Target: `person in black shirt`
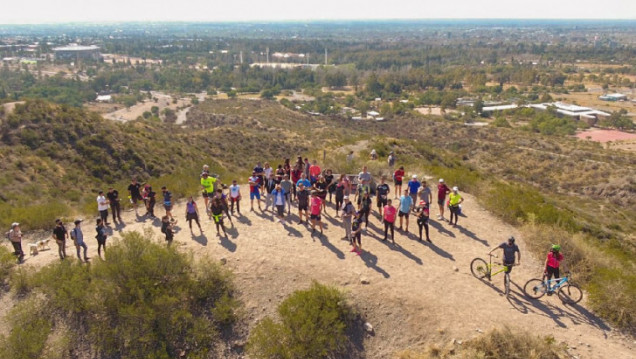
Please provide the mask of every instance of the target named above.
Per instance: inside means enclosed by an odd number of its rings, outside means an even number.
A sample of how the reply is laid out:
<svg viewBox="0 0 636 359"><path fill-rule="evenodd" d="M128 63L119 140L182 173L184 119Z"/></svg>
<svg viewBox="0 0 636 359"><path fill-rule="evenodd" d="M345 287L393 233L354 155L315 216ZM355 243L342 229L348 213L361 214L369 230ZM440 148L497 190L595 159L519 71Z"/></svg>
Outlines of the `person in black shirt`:
<svg viewBox="0 0 636 359"><path fill-rule="evenodd" d="M383 207L387 205L388 200L388 196L390 192L390 188L388 184L385 183L386 178L382 175L380 184L378 185L376 189L377 197L377 203L378 211L380 215L380 219L382 220L383 216Z"/></svg>
<svg viewBox="0 0 636 359"><path fill-rule="evenodd" d="M103 246L104 252L105 255L105 247L107 236L103 222L100 217L100 219L97 219L96 226L96 238L98 242L98 254L101 259L101 249Z"/></svg>
<svg viewBox="0 0 636 359"><path fill-rule="evenodd" d="M364 191L362 196L358 198L358 203L360 215L360 221L364 220L365 224L365 230L368 226L368 219L371 209L372 205L372 201L369 195L369 193L370 192Z"/></svg>
<svg viewBox="0 0 636 359"><path fill-rule="evenodd" d="M310 192L306 189L302 183L298 185L297 195L299 214L299 224L303 224L303 212L304 210L304 215L307 222L309 221L309 198Z"/></svg>
<svg viewBox="0 0 636 359"><path fill-rule="evenodd" d="M147 197L146 195L147 207L147 214L149 214L151 218L155 218L154 209L154 208L156 201L156 193L153 191L151 186L147 186L146 189Z"/></svg>
<svg viewBox="0 0 636 359"><path fill-rule="evenodd" d="M56 226L53 231L53 238L58 246L58 252L60 259L64 260L66 257L65 246L65 242L68 237L68 233L63 224L62 219L55 219Z"/></svg>
<svg viewBox="0 0 636 359"><path fill-rule="evenodd" d="M324 179L325 177L325 181L327 184L327 188L329 196L329 203L332 203L332 199L334 192L335 194L336 187L336 183L334 182L334 178L333 173L331 169L327 169L325 172Z"/></svg>
<svg viewBox="0 0 636 359"><path fill-rule="evenodd" d="M106 196L108 198L110 205L112 213L113 222L117 225L117 220L118 218L120 224L124 222L122 221L121 216L121 208L119 195L117 190L114 190L113 187L110 187Z"/></svg>
<svg viewBox="0 0 636 359"><path fill-rule="evenodd" d="M165 234L165 240L169 243L166 245L170 246L172 242L174 237L174 233L172 224L170 223L169 216L167 215L163 217L162 218L162 223L161 232Z"/></svg>
<svg viewBox="0 0 636 359"><path fill-rule="evenodd" d="M322 209L326 215L326 201L327 191L328 185L323 175L319 175L317 180L313 185L313 189L317 191L317 196L321 199L322 205Z"/></svg>
<svg viewBox="0 0 636 359"><path fill-rule="evenodd" d="M132 203L136 213L137 213L137 202L139 201L143 201L143 197L141 195L141 184L138 183L136 178L133 178L130 185L128 187L129 196L131 203Z"/></svg>
<svg viewBox="0 0 636 359"><path fill-rule="evenodd" d="M174 218L171 213L172 205L172 196L171 192L167 190L166 185L161 188L162 190L164 207L166 214L170 219L171 222L175 222Z"/></svg>

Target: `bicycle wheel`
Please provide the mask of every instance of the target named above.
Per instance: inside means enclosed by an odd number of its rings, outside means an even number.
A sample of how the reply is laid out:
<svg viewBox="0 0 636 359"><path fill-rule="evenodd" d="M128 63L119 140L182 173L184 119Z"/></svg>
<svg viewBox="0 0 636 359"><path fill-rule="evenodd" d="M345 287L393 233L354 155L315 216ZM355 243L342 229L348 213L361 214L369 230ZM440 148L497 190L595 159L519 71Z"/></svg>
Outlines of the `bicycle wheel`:
<svg viewBox="0 0 636 359"><path fill-rule="evenodd" d="M487 264L484 259L478 258L476 258L472 260L471 265L471 272L476 278L481 279L487 276L488 274L488 268Z"/></svg>
<svg viewBox="0 0 636 359"><path fill-rule="evenodd" d="M504 279L505 295L508 296L509 296L510 292L510 277L509 273L504 273Z"/></svg>
<svg viewBox="0 0 636 359"><path fill-rule="evenodd" d="M547 291L547 288L544 281L535 278L528 281L524 286L524 293L529 297L533 299L537 299L542 297Z"/></svg>
<svg viewBox="0 0 636 359"><path fill-rule="evenodd" d="M567 283L567 284L559 288L558 292L558 296L564 304L573 304L577 303L582 299L583 293L579 286L575 284L571 283Z"/></svg>

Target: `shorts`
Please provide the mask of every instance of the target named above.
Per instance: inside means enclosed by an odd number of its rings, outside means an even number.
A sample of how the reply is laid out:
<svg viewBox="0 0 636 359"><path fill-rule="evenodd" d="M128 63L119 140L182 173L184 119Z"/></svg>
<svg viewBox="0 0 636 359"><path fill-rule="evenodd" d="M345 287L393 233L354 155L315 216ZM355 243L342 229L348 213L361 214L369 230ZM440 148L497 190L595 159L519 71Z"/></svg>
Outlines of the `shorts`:
<svg viewBox="0 0 636 359"><path fill-rule="evenodd" d="M261 199L260 192L250 192L250 198L251 200L256 199L260 200Z"/></svg>
<svg viewBox="0 0 636 359"><path fill-rule="evenodd" d="M402 186L402 180L400 180L394 179L394 185L398 186Z"/></svg>
<svg viewBox="0 0 636 359"><path fill-rule="evenodd" d="M555 278L560 278L559 268L555 268L550 266L547 266L546 271L548 280L552 278L553 274Z"/></svg>
<svg viewBox="0 0 636 359"><path fill-rule="evenodd" d="M300 211L308 211L308 204L299 204L298 207Z"/></svg>
<svg viewBox="0 0 636 359"><path fill-rule="evenodd" d="M383 198L380 196L378 196L377 199L377 206L379 207L386 206L388 203L388 198Z"/></svg>
<svg viewBox="0 0 636 359"><path fill-rule="evenodd" d="M418 217L417 220L418 225L423 225L428 224L429 218L428 216L420 216L422 217Z"/></svg>
<svg viewBox="0 0 636 359"><path fill-rule="evenodd" d="M507 271L506 269L505 273L510 273L514 265L514 261L510 262L503 261L503 265L507 267Z"/></svg>
<svg viewBox="0 0 636 359"><path fill-rule="evenodd" d="M316 215L312 214L310 216L311 221L312 220L322 221L321 220L321 215L319 214Z"/></svg>
<svg viewBox="0 0 636 359"><path fill-rule="evenodd" d="M438 198L438 202L437 200L438 205L443 206L445 201L445 198Z"/></svg>
<svg viewBox="0 0 636 359"><path fill-rule="evenodd" d="M195 211L194 213L187 213L186 215L186 219L187 221L196 220L194 221L198 220L198 215Z"/></svg>
<svg viewBox="0 0 636 359"><path fill-rule="evenodd" d="M134 204L135 204L139 201L143 201L143 199L141 195L137 195L135 196L131 196L131 198Z"/></svg>
<svg viewBox="0 0 636 359"><path fill-rule="evenodd" d="M284 210L285 206L283 205L276 205L277 212L280 217L284 216Z"/></svg>
<svg viewBox="0 0 636 359"><path fill-rule="evenodd" d="M359 232L355 234L354 233L352 240L352 244L357 242L358 246L362 245L361 244L361 233Z"/></svg>
<svg viewBox="0 0 636 359"><path fill-rule="evenodd" d="M169 205L164 204L164 208L166 211L170 211L172 210L172 206L171 204Z"/></svg>
<svg viewBox="0 0 636 359"><path fill-rule="evenodd" d="M400 210L399 212L398 210L399 214L398 212L399 217L406 217L408 220L409 216L409 213L407 213L409 212L405 213Z"/></svg>
<svg viewBox="0 0 636 359"><path fill-rule="evenodd" d="M215 192L209 192L203 191L202 194L203 197L206 198L213 198L215 196Z"/></svg>
<svg viewBox="0 0 636 359"><path fill-rule="evenodd" d="M238 202L240 199L240 197L235 197L237 198L230 197L230 201L234 203L234 202Z"/></svg>

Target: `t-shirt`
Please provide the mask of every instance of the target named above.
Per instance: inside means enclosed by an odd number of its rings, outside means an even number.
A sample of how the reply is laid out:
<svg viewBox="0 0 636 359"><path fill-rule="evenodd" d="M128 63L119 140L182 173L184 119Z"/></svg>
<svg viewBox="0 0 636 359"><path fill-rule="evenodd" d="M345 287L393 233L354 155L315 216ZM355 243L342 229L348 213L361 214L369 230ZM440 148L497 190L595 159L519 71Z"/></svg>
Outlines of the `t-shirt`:
<svg viewBox="0 0 636 359"><path fill-rule="evenodd" d="M519 247L515 244L514 243L511 247L507 242L503 242L497 247L503 249L504 257L504 261L507 263L513 263L515 260L515 252L519 252Z"/></svg>
<svg viewBox="0 0 636 359"><path fill-rule="evenodd" d="M262 175L263 169L263 168L257 165L257 166L254 167L253 172L256 172L256 175Z"/></svg>
<svg viewBox="0 0 636 359"><path fill-rule="evenodd" d="M418 189L420 188L421 184L419 181L415 180L412 180L408 182L409 192L411 194L417 194Z"/></svg>
<svg viewBox="0 0 636 359"><path fill-rule="evenodd" d="M106 238L105 227L103 226L96 226L97 240L100 241L105 240Z"/></svg>
<svg viewBox="0 0 636 359"><path fill-rule="evenodd" d="M169 206L170 204L171 206L171 201L172 195L170 191L165 191L164 193L163 191L163 196L164 204Z"/></svg>
<svg viewBox="0 0 636 359"><path fill-rule="evenodd" d="M396 181L402 181L405 174L404 170L401 170L399 169L395 171L393 176Z"/></svg>
<svg viewBox="0 0 636 359"><path fill-rule="evenodd" d="M297 182L300 178L302 174L302 170L295 168L297 169L292 170L291 173L291 178L292 182Z"/></svg>
<svg viewBox="0 0 636 359"><path fill-rule="evenodd" d="M98 211L103 211L108 209L109 207L108 203L105 197L106 196L100 195L102 196L97 196Z"/></svg>
<svg viewBox="0 0 636 359"><path fill-rule="evenodd" d="M384 206L384 218L387 222L394 223L397 211L397 210L395 207L386 205L388 206Z"/></svg>
<svg viewBox="0 0 636 359"><path fill-rule="evenodd" d="M250 193L259 193L259 187L260 181L259 177L255 176L253 176L248 179L248 180L250 183Z"/></svg>
<svg viewBox="0 0 636 359"><path fill-rule="evenodd" d="M387 160L389 166L392 167L394 166L395 162L395 156L393 155L389 155L388 159Z"/></svg>
<svg viewBox="0 0 636 359"><path fill-rule="evenodd" d="M299 204L299 206L307 206L309 203L309 191L306 189L301 190L297 191L297 196Z"/></svg>
<svg viewBox="0 0 636 359"><path fill-rule="evenodd" d="M230 197L233 198L237 198L239 195L240 191L240 187L237 183L237 185L230 185L229 190L230 188Z"/></svg>
<svg viewBox="0 0 636 359"><path fill-rule="evenodd" d="M446 185L445 183L439 183L438 186L438 199L445 199L446 195L446 193L450 192L450 190Z"/></svg>
<svg viewBox="0 0 636 359"><path fill-rule="evenodd" d="M111 204L111 205L116 203L119 202L118 193L118 191L116 190L111 191L113 192L108 192L106 195Z"/></svg>
<svg viewBox="0 0 636 359"><path fill-rule="evenodd" d="M360 172L358 176L359 181L361 182L363 181L370 182L371 178L371 174L368 172Z"/></svg>
<svg viewBox="0 0 636 359"><path fill-rule="evenodd" d="M81 229L81 228L76 227L71 230L72 234L75 238L75 242L79 245L81 245L83 242L84 244L83 237L83 233Z"/></svg>
<svg viewBox="0 0 636 359"><path fill-rule="evenodd" d="M361 210L367 212L365 211L370 211L372 201L370 197L366 197L366 199L363 195L362 197L358 197L358 204L362 205L361 206Z"/></svg>
<svg viewBox="0 0 636 359"><path fill-rule="evenodd" d="M216 178L209 176L207 178L203 177L200 181L201 185L203 186L206 193L210 193L214 192L214 185L217 180Z"/></svg>
<svg viewBox="0 0 636 359"><path fill-rule="evenodd" d="M361 218L357 218L359 219L355 219L352 223L352 232L356 232L361 228L362 220Z"/></svg>
<svg viewBox="0 0 636 359"><path fill-rule="evenodd" d="M549 267L558 268L559 268L560 264L560 263L564 258L564 257L560 252L556 257L552 251L548 253L547 258L547 263Z"/></svg>
<svg viewBox="0 0 636 359"><path fill-rule="evenodd" d="M56 226L53 231L53 233L58 240L64 240L65 238L66 230L64 226L63 225L61 226Z"/></svg>
<svg viewBox="0 0 636 359"><path fill-rule="evenodd" d="M311 200L311 204L310 213L313 215L318 215L321 213L321 209L322 201L319 197L312 197Z"/></svg>
<svg viewBox="0 0 636 359"><path fill-rule="evenodd" d="M390 189L390 187L386 183L384 184L379 184L376 189L377 193L377 194L380 198L385 199L387 196Z"/></svg>
<svg viewBox="0 0 636 359"><path fill-rule="evenodd" d="M192 202L188 202L186 203L187 213L193 214L197 212L196 208L196 204L193 200Z"/></svg>
<svg viewBox="0 0 636 359"><path fill-rule="evenodd" d="M343 204L342 208L343 214L342 212L342 217L351 217L355 210L355 209L352 203L350 202L348 202Z"/></svg>
<svg viewBox="0 0 636 359"><path fill-rule="evenodd" d="M320 176L321 170L320 166L316 165L312 165L309 170L309 174L314 177L318 177L319 174Z"/></svg>
<svg viewBox="0 0 636 359"><path fill-rule="evenodd" d="M285 191L286 194L291 192L292 188L292 182L289 180L284 180L279 184L281 184L281 188Z"/></svg>
<svg viewBox="0 0 636 359"><path fill-rule="evenodd" d="M270 178L269 177L273 172L273 168L269 167L268 168L264 168L263 171L266 178Z"/></svg>
<svg viewBox="0 0 636 359"><path fill-rule="evenodd" d="M140 191L140 187L142 186L138 183L132 184L132 183L128 186L128 190L133 198L137 198L141 196Z"/></svg>
<svg viewBox="0 0 636 359"><path fill-rule="evenodd" d="M285 204L285 190L281 189L280 191L276 190L275 189L272 193L275 197L275 205L279 206Z"/></svg>
<svg viewBox="0 0 636 359"><path fill-rule="evenodd" d="M421 191L419 193L419 197L421 201L425 201L428 205L429 203L429 198L431 195L431 191L429 187L425 187L423 186Z"/></svg>
<svg viewBox="0 0 636 359"><path fill-rule="evenodd" d="M400 212L405 213L409 213L411 207L413 203L413 199L409 196L404 196L404 195L400 197Z"/></svg>
<svg viewBox="0 0 636 359"><path fill-rule="evenodd" d="M336 197L342 198L344 195L345 184L341 182L336 185Z"/></svg>
<svg viewBox="0 0 636 359"><path fill-rule="evenodd" d="M307 179L301 179L297 181L296 185L297 187L302 183L306 189L307 188L311 186L311 185L310 181Z"/></svg>
<svg viewBox="0 0 636 359"><path fill-rule="evenodd" d="M450 206L454 206L458 205L462 198L460 194L458 193L450 193L449 198L449 202Z"/></svg>

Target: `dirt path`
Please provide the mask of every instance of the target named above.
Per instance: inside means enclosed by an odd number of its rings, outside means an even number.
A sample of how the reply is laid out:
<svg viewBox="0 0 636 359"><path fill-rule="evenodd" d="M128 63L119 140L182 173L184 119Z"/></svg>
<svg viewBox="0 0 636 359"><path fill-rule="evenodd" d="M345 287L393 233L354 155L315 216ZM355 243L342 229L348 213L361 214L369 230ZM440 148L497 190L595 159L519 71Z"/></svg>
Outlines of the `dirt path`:
<svg viewBox="0 0 636 359"><path fill-rule="evenodd" d="M269 214L249 211L249 200L243 200L243 217L233 218L235 227L229 230L229 238L218 238L211 220L203 219L204 232L201 236L196 228L192 235L184 221L185 203L178 203L174 211L181 227L176 236L176 244L195 255L223 259L234 272L250 327L266 315L273 314L277 305L294 290L306 288L313 279L343 288L375 329L375 335L367 337L363 344L368 358L391 358L395 352L407 349L421 349L432 343L449 343L452 339L466 340L492 328L507 325L528 330L538 335L550 335L572 347L569 352L579 358L633 358L634 339L623 338L585 308L585 298L581 305L565 306L554 296L531 302L522 295L523 283L541 273L541 263L526 252L523 237L519 240L522 253L522 265L513 269L513 296L507 300L502 294L502 278L496 276L491 284L478 280L471 275L469 265L474 256L485 257L486 252L512 234L519 238L519 233L480 207L472 196L465 194L464 217L460 218L458 229L432 220L431 233L433 244L419 242L414 235L396 232L396 245L381 242L380 222L373 212L367 232L363 236L364 253L360 256L351 253L348 243L340 239L344 233L330 206L328 215L323 217L327 225L324 237L312 236L307 226L297 224L297 216L292 213L293 224L284 227ZM159 221L135 216L135 212L125 212L126 226L114 229L114 239L118 238L120 231L153 229L160 241ZM27 256L27 265L39 266L58 260L56 250L50 250L33 257ZM96 242L88 239L90 255L97 261ZM85 224L86 237L92 238L93 222ZM418 227L411 222L410 231L415 232ZM68 247L68 254L73 256L74 248ZM163 208L157 208L156 213L163 214ZM431 218L436 217L437 210L433 209ZM199 207L203 207L203 201L198 199ZM362 285L361 278L370 283Z"/></svg>

